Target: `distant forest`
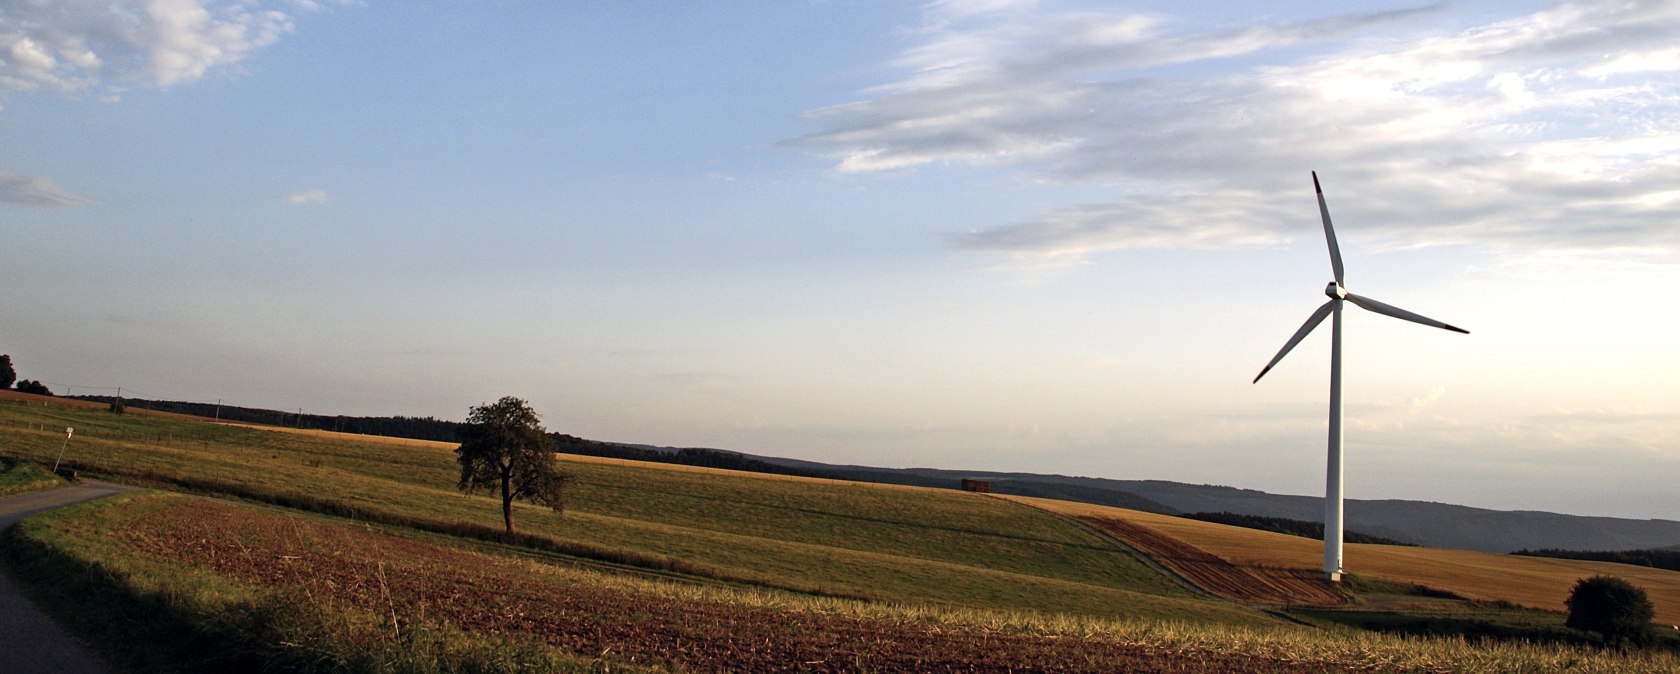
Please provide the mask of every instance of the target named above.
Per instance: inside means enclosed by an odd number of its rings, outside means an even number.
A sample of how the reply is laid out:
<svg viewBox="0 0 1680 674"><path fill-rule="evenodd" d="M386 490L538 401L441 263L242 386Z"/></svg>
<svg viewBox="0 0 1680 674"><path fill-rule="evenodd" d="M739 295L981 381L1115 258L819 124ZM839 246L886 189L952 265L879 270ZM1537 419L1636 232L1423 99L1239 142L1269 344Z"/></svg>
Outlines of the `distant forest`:
<svg viewBox="0 0 1680 674"><path fill-rule="evenodd" d="M1592 561L1610 562L1680 571L1680 549L1668 548L1620 551L1578 551L1554 549L1520 550L1510 553L1514 555Z"/></svg>
<svg viewBox="0 0 1680 674"><path fill-rule="evenodd" d="M1325 536L1323 523L1276 517L1246 515L1229 512L1200 512L1180 515L1185 518L1291 535L1320 540ZM1412 546L1416 544L1344 530L1343 541L1349 543Z"/></svg>
<svg viewBox="0 0 1680 674"><path fill-rule="evenodd" d="M426 417L363 417L331 416L195 402L159 401L125 398L121 400L127 408L140 409L191 415L222 420L310 429L450 442L458 441L458 429L462 423ZM110 396L72 396L77 399L94 401L108 404L118 400Z"/></svg>

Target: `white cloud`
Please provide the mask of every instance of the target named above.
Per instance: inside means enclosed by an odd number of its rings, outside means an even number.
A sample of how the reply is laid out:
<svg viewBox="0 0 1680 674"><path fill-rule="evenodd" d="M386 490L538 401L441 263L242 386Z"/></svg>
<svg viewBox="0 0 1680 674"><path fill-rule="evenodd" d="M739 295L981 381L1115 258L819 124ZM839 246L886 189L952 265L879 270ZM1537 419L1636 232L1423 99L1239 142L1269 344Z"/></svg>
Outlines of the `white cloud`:
<svg viewBox="0 0 1680 674"><path fill-rule="evenodd" d="M0 170L0 201L32 206L53 207L72 207L86 205L92 203L89 199L72 193L44 178Z"/></svg>
<svg viewBox="0 0 1680 674"><path fill-rule="evenodd" d="M295 205L318 204L329 201L329 196L326 191L319 189L308 189L304 190L294 191L286 194L281 198L285 203Z"/></svg>
<svg viewBox="0 0 1680 674"><path fill-rule="evenodd" d="M1671 72L1680 71L1680 47L1669 48L1612 55L1599 62L1582 69L1581 74L1594 77L1607 77L1622 74L1652 72Z"/></svg>
<svg viewBox="0 0 1680 674"><path fill-rule="evenodd" d="M257 50L272 44L296 26L289 15L255 0L148 0L132 2L111 2L107 0L0 0L0 87L18 90L80 91L104 85L117 89L127 82L164 87L195 81L214 69L235 65ZM302 11L319 11L317 2L290 0L285 3Z"/></svg>
<svg viewBox="0 0 1680 674"><path fill-rule="evenodd" d="M1680 233L1662 195L1680 184L1680 71L1672 44L1680 34L1680 4L1669 2L1567 4L1446 34L1428 32L1435 17L1451 8L1341 16L1198 33L1167 16L1037 10L930 16L924 39L896 59L905 78L868 91L866 99L810 112L820 130L790 142L832 157L840 171L877 172L931 164L988 166L1014 171L1026 181L1110 185L1117 195L1110 203L1069 204L1016 223L989 223L950 240L957 248L1067 258L1132 247L1253 245L1296 233L1312 214L1307 171L1319 169L1340 228L1382 239L1376 245L1411 246L1466 243L1528 250L1635 248L1680 251Z"/></svg>

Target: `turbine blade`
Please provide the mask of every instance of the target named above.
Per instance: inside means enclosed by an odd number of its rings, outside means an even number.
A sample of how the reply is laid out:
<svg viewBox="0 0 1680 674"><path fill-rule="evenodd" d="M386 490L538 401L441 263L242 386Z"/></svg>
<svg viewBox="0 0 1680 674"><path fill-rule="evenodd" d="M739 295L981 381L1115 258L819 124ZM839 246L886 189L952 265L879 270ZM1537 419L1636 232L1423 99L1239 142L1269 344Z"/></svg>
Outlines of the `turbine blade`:
<svg viewBox="0 0 1680 674"><path fill-rule="evenodd" d="M1343 265L1338 243L1332 225L1326 202L1315 171L1313 171L1312 175L1329 251L1335 280L1338 285L1345 285Z"/></svg>
<svg viewBox="0 0 1680 674"><path fill-rule="evenodd" d="M1296 332L1255 378L1252 383L1256 383L1290 351L1300 342L1332 312L1333 306L1337 300L1332 299L1319 307Z"/></svg>
<svg viewBox="0 0 1680 674"><path fill-rule="evenodd" d="M1358 306L1369 311L1425 325L1461 333L1469 334L1467 330L1386 304L1375 300L1350 293L1347 293L1346 299Z"/></svg>

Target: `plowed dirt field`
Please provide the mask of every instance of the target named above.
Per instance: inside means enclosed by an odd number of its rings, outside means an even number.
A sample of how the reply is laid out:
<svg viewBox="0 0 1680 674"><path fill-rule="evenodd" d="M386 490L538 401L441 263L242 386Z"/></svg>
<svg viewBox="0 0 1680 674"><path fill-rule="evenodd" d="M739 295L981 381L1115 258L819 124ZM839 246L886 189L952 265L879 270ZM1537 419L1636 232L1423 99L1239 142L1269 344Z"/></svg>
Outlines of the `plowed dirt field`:
<svg viewBox="0 0 1680 674"><path fill-rule="evenodd" d="M530 635L574 654L701 672L1054 672L1231 673L1354 671L1335 663L1297 661L1212 650L1163 647L1111 639L1083 639L876 619L636 591L576 571L407 540L370 531L202 499L177 498L108 532L138 553L201 567L254 585L307 590L311 596L359 606L378 614L445 622L477 633Z"/></svg>

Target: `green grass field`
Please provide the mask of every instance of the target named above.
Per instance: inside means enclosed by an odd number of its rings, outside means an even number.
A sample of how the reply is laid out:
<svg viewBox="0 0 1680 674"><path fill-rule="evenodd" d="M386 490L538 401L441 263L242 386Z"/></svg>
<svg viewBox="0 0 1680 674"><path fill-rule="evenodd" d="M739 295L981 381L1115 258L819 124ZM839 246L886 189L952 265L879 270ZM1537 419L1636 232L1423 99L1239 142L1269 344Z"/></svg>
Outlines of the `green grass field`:
<svg viewBox="0 0 1680 674"><path fill-rule="evenodd" d="M730 581L845 596L966 607L1255 625L1273 621L1262 613L1196 597L1103 540L1051 514L971 493L763 479L754 476L568 461L564 468L574 476L564 516L537 507L517 507L515 524L524 533L590 549L581 553L621 562L674 560L681 571ZM88 473L243 496L252 499L447 528L462 522L490 531L499 528L499 506L489 498L463 496L453 488L458 473L449 450L113 414L99 410L0 404L0 428L8 454L40 460L57 453L65 425L77 428L64 464Z"/></svg>
<svg viewBox="0 0 1680 674"><path fill-rule="evenodd" d="M1402 634L1405 617L1378 612L1295 615L1307 628L1260 610L1195 595L1063 517L1000 499L960 492L791 479L596 460L566 460L572 479L564 516L534 506L517 508L518 538L501 538L499 502L456 492L453 454L444 447L254 429L41 404L0 403L0 455L20 466L57 455L66 425L77 428L64 464L89 475L258 502L245 506L145 491L32 519L5 537L5 562L63 612L64 619L135 671L219 671L192 664L195 649L228 653L223 669L267 664L289 671L717 671L734 662L776 663L787 671L920 671L925 667L1071 671L1314 672L1319 671L1680 672L1680 660L1663 653L1620 655L1560 646L1393 636L1346 626L1385 619ZM146 616L159 616L145 631L127 630Z"/></svg>
<svg viewBox="0 0 1680 674"><path fill-rule="evenodd" d="M44 489L48 489L63 485L65 482L32 462L0 456L0 497Z"/></svg>

